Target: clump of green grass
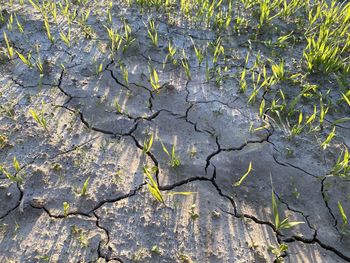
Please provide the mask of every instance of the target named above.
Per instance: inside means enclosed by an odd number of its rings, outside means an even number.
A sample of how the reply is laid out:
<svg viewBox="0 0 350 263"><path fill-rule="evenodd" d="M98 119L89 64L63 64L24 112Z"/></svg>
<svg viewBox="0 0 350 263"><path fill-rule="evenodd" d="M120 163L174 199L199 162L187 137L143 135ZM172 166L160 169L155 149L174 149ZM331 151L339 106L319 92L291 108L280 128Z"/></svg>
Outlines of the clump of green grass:
<svg viewBox="0 0 350 263"><path fill-rule="evenodd" d="M308 43L304 51L303 55L306 61L308 70L314 72L319 71L327 74L341 70L349 73L349 60L347 54L350 44L350 36L347 32L349 28L349 15L350 5L349 3L345 5L332 1L329 6L326 2L322 2L317 5L315 13L310 10L308 15L309 17L309 28L306 33Z"/></svg>

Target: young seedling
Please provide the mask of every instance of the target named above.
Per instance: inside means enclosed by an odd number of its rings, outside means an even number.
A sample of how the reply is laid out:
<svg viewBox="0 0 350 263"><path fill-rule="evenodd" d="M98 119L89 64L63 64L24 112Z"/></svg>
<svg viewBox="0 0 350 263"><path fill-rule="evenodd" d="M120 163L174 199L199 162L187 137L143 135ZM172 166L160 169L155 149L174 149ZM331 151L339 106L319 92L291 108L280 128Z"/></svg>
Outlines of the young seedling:
<svg viewBox="0 0 350 263"><path fill-rule="evenodd" d="M350 166L349 164L350 160L350 156L347 148L344 148L346 149L342 151L338 158L336 163L332 169L331 174L342 177L346 178L350 176Z"/></svg>
<svg viewBox="0 0 350 263"><path fill-rule="evenodd" d="M116 98L115 101L115 107L118 114L122 114L122 108L120 104Z"/></svg>
<svg viewBox="0 0 350 263"><path fill-rule="evenodd" d="M70 28L68 28L68 30L67 34L64 34L61 30L60 35L61 40L68 46L66 47L70 48L71 46L71 37Z"/></svg>
<svg viewBox="0 0 350 263"><path fill-rule="evenodd" d="M15 18L18 30L21 32L19 33L23 33L24 31L23 27L19 20L18 19L16 14L15 13Z"/></svg>
<svg viewBox="0 0 350 263"><path fill-rule="evenodd" d="M149 68L150 76L150 83L154 91L159 92L159 88L162 86L159 83L159 79L157 71L155 70L156 69L150 66Z"/></svg>
<svg viewBox="0 0 350 263"><path fill-rule="evenodd" d="M347 95L343 93L342 92L342 96L344 100L347 104L350 108L350 105L350 91L346 92L349 93L348 95Z"/></svg>
<svg viewBox="0 0 350 263"><path fill-rule="evenodd" d="M54 1L50 3L49 10L52 15L53 18L55 23L57 24L57 5L55 1Z"/></svg>
<svg viewBox="0 0 350 263"><path fill-rule="evenodd" d="M124 22L124 34L123 39L125 43L124 44L123 49L123 53L127 52L126 51L131 45L135 40L136 39L131 36L132 29L131 28L127 23L125 19Z"/></svg>
<svg viewBox="0 0 350 263"><path fill-rule="evenodd" d="M38 56L36 60L35 58L36 63L35 64L40 74L40 77L43 77L44 75L44 66L41 60L41 58L39 52L39 48L37 45L37 50Z"/></svg>
<svg viewBox="0 0 350 263"><path fill-rule="evenodd" d="M90 179L90 175L85 181L83 185L82 189L80 193L80 196L85 196L87 193L87 191Z"/></svg>
<svg viewBox="0 0 350 263"><path fill-rule="evenodd" d="M284 229L288 229L296 226L300 224L305 223L301 221L289 221L289 219L287 216L284 220L280 221L280 218L278 208L278 204L275 198L274 187L273 189L272 180L272 176L270 175L271 184L272 190L271 194L272 200L272 206L274 218L274 224L277 231Z"/></svg>
<svg viewBox="0 0 350 263"><path fill-rule="evenodd" d="M44 100L42 100L42 107L39 113L38 114L32 109L29 110L29 112L37 123L41 126L49 133L49 131L47 127L47 122L44 115Z"/></svg>
<svg viewBox="0 0 350 263"><path fill-rule="evenodd" d="M174 66L175 65L177 64L177 58L176 60L175 55L177 51L177 50L171 43L169 40L168 45L168 53L163 63L163 68L165 68L165 64L168 60L170 58Z"/></svg>
<svg viewBox="0 0 350 263"><path fill-rule="evenodd" d="M282 243L277 247L276 248L271 246L269 246L268 251L269 251L273 254L274 254L276 258L274 262L278 263L282 263L284 262L283 257L284 251L285 253L288 249L288 246L286 244Z"/></svg>
<svg viewBox="0 0 350 263"><path fill-rule="evenodd" d="M1 150L7 146L8 144L8 137L6 135L0 134L0 150Z"/></svg>
<svg viewBox="0 0 350 263"><path fill-rule="evenodd" d="M11 59L12 58L14 54L13 49L10 45L10 44L5 31L3 31L3 33L7 49L9 59Z"/></svg>
<svg viewBox="0 0 350 263"><path fill-rule="evenodd" d="M245 179L250 173L253 169L252 166L252 162L250 162L248 168L247 172L240 178L240 180L235 183L234 186L238 187L239 186L240 186Z"/></svg>
<svg viewBox="0 0 350 263"><path fill-rule="evenodd" d="M153 138L154 138L153 134L150 134L148 139L145 140L143 146L143 153L145 154L149 152L153 144Z"/></svg>
<svg viewBox="0 0 350 263"><path fill-rule="evenodd" d="M175 150L175 144L172 145L171 155L169 152L162 141L163 140L160 140L162 147L163 151L167 154L170 159L170 166L174 168L180 166L181 162L180 157L176 155Z"/></svg>
<svg viewBox="0 0 350 263"><path fill-rule="evenodd" d="M246 76L247 70L244 68L241 73L241 75L239 83L240 88L240 92L245 92L247 88Z"/></svg>
<svg viewBox="0 0 350 263"><path fill-rule="evenodd" d="M47 16L45 16L44 19L44 24L47 34L47 36L51 43L54 43L54 38L51 34L50 26L48 20Z"/></svg>
<svg viewBox="0 0 350 263"><path fill-rule="evenodd" d="M11 32L12 32L13 24L13 14L11 14L8 21L7 25L7 29Z"/></svg>
<svg viewBox="0 0 350 263"><path fill-rule="evenodd" d="M343 224L347 225L348 224L348 220L342 205L340 201L338 201L338 208L342 218Z"/></svg>
<svg viewBox="0 0 350 263"><path fill-rule="evenodd" d="M199 218L199 214L195 212L196 205L194 204L192 204L189 212L192 220L195 220Z"/></svg>
<svg viewBox="0 0 350 263"><path fill-rule="evenodd" d="M126 85L130 84L129 83L129 74L128 69L124 64L120 63L120 69L123 75L123 79L124 79Z"/></svg>
<svg viewBox="0 0 350 263"><path fill-rule="evenodd" d="M204 58L203 49L197 48L192 38L191 39L191 40L193 44L194 49L199 65L200 66L203 61Z"/></svg>
<svg viewBox="0 0 350 263"><path fill-rule="evenodd" d="M158 35L157 28L153 19L152 19L149 21L149 25L147 26L148 34L152 42L155 47L158 47Z"/></svg>
<svg viewBox="0 0 350 263"><path fill-rule="evenodd" d="M17 51L15 51L20 59L21 59L22 62L30 68L34 67L33 66L32 62L31 61L31 52L28 53L27 58L19 52Z"/></svg>
<svg viewBox="0 0 350 263"><path fill-rule="evenodd" d="M348 228L348 219L343 207L340 201L338 201L338 206L339 212L341 216L342 220L341 231L342 234L346 235L350 235L350 230Z"/></svg>
<svg viewBox="0 0 350 263"><path fill-rule="evenodd" d="M332 130L327 137L325 141L322 142L321 147L325 150L329 145L331 141L336 134L335 131L336 127L334 126Z"/></svg>
<svg viewBox="0 0 350 263"><path fill-rule="evenodd" d="M68 202L63 202L63 207L64 217L67 217L69 212L69 208L70 206Z"/></svg>
<svg viewBox="0 0 350 263"><path fill-rule="evenodd" d="M157 170L157 167L153 167L150 172L149 169L146 165L143 169L144 175L145 175L147 179L146 182L149 190L152 196L158 201L164 204L164 199L160 191L156 182L153 178L152 174L150 173L158 171Z"/></svg>
<svg viewBox="0 0 350 263"><path fill-rule="evenodd" d="M282 60L283 61L279 64L273 64L271 68L273 73L274 77L276 80L277 81L283 80L285 76L284 67L284 61Z"/></svg>
<svg viewBox="0 0 350 263"><path fill-rule="evenodd" d="M261 119L264 113L265 107L265 99L262 99L259 109L259 115Z"/></svg>
<svg viewBox="0 0 350 263"><path fill-rule="evenodd" d="M213 61L214 65L218 60L218 58L220 55L224 55L225 51L223 46L222 45L222 40L220 36L215 43L214 46L214 54Z"/></svg>
<svg viewBox="0 0 350 263"><path fill-rule="evenodd" d="M182 63L183 69L184 67L185 73L186 75L189 80L191 79L191 75L190 68L186 54L184 48L182 51L183 55L183 57L181 61Z"/></svg>
<svg viewBox="0 0 350 263"><path fill-rule="evenodd" d="M103 71L103 62L102 62L97 66L96 67L96 75L100 75Z"/></svg>
<svg viewBox="0 0 350 263"><path fill-rule="evenodd" d="M118 51L122 43L123 38L122 37L116 30L111 27L112 28L109 28L105 26L106 30L107 30L110 41L110 48L112 55L113 55L115 51Z"/></svg>
<svg viewBox="0 0 350 263"><path fill-rule="evenodd" d="M13 166L16 172L14 175L13 175L7 171L4 167L0 165L0 172L4 174L7 178L13 182L20 184L23 182L23 178L20 174L21 169L19 163L16 158L15 156L13 159Z"/></svg>

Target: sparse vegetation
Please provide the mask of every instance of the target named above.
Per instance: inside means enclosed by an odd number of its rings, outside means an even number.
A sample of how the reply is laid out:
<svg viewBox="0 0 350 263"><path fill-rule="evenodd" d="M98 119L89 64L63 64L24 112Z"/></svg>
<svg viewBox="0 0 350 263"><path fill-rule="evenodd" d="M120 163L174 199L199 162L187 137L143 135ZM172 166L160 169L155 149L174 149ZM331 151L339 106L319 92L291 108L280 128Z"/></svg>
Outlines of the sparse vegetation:
<svg viewBox="0 0 350 263"><path fill-rule="evenodd" d="M4 203L0 208L0 231L4 236L0 249L0 261L57 261L92 262L103 258L139 262L176 261L186 262L209 261L225 261L224 255L232 255L246 244L251 251L242 250L241 261L251 261L250 253L254 253L255 260L268 262L301 261L308 256L298 246L306 245L316 261L322 260L317 255L349 261L350 255L343 242L334 242L329 237L349 238L349 196L350 52L350 2L334 0L105 0L99 1L77 0L11 0L2 2L0 9L0 191ZM195 243L188 246L186 242L202 240L205 232L206 251ZM214 234L223 250L218 252L211 241ZM128 240L137 240L128 250L123 244L127 235ZM228 240L243 240L238 249L236 243L224 244ZM24 247L33 253L21 254L17 247ZM166 250L162 241L164 234L169 242ZM9 238L8 229L12 229L13 237ZM120 237L117 247L113 241ZM22 243L27 235L29 242Z"/></svg>

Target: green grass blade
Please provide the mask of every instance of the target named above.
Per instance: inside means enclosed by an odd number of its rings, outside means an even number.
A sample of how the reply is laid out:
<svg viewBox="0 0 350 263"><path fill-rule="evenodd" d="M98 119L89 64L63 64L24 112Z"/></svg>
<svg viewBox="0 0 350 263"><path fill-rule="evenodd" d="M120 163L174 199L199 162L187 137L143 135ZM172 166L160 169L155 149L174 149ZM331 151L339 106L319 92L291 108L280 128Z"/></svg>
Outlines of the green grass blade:
<svg viewBox="0 0 350 263"><path fill-rule="evenodd" d="M240 186L245 179L250 173L252 169L252 162L250 162L248 168L247 172L241 177L239 181L234 184L234 186L238 187L239 186Z"/></svg>

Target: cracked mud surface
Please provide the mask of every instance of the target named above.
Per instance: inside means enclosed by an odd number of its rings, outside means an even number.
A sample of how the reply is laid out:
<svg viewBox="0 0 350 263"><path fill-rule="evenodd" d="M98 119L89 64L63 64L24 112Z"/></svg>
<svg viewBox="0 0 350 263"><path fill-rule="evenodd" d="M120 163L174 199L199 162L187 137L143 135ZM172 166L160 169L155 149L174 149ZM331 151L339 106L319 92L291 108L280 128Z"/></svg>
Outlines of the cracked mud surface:
<svg viewBox="0 0 350 263"><path fill-rule="evenodd" d="M0 65L0 80L1 104L15 114L2 110L0 118L0 132L9 139L1 149L0 162L12 173L17 173L11 165L14 156L19 161L24 183L11 182L3 173L0 178L0 262L272 262L276 259L268 247L277 247L283 243L288 244L288 251L282 255L286 262L350 262L350 238L342 233L342 218L336 203L341 200L345 211L349 211L349 181L327 176L339 153L336 145L326 152L312 142L311 135L301 135L288 141L276 124L260 118L258 107L247 104L247 98L240 93L237 81L232 80L219 87L212 81L206 82L205 70L199 66L193 54L189 54L192 67L192 78L188 79L180 68L169 63L162 69L168 37L172 38L176 45L187 50L192 49L189 35L198 41L215 38L214 33L168 25L159 18L160 41L158 50L152 47L142 21L147 21L147 16L131 8L115 7L112 11L116 26L122 27L121 16L126 17L133 30L135 42L125 53L118 53L118 58L110 59L107 53L108 40L103 25L96 15L88 20L95 33L91 40L80 36L78 24L73 20L74 44L69 49L59 40L53 44L47 39L40 15L29 5L18 8L27 19L24 33L10 32L9 37L18 50L32 50L35 44L39 44L42 58L49 63L40 84L37 69L28 69L17 57ZM304 223L289 229L277 229L274 222L271 200L271 177L273 181L274 193L279 202L280 217ZM148 190L143 171L145 166L158 168L154 175L159 188L165 199L165 205L157 202ZM27 110L32 108L40 110L43 100L49 133L35 122ZM158 68L159 81L162 85L159 92L153 90L149 81L148 61ZM163 151L162 142L169 151L174 143L181 162L179 167L170 167L168 155ZM344 124L338 131L336 144L349 144L349 128ZM243 39L231 37L226 41L239 53L245 54L248 50L238 44ZM239 187L232 186L246 171L252 160L253 170ZM118 59L129 68L129 83L124 82ZM147 153L143 153L143 143L154 134L154 143ZM86 196L79 195L86 178L90 178ZM231 70L235 73L241 66L239 61ZM253 132L250 128L265 125L263 129ZM174 195L173 192L192 192L188 195ZM101 62L104 68L98 75L96 71ZM70 205L67 211L62 208L65 201ZM65 21L59 20L59 26L66 26ZM59 39L57 27L54 35ZM0 44L5 42L0 35ZM116 100L121 108L116 109ZM99 5L91 1L91 6Z"/></svg>

